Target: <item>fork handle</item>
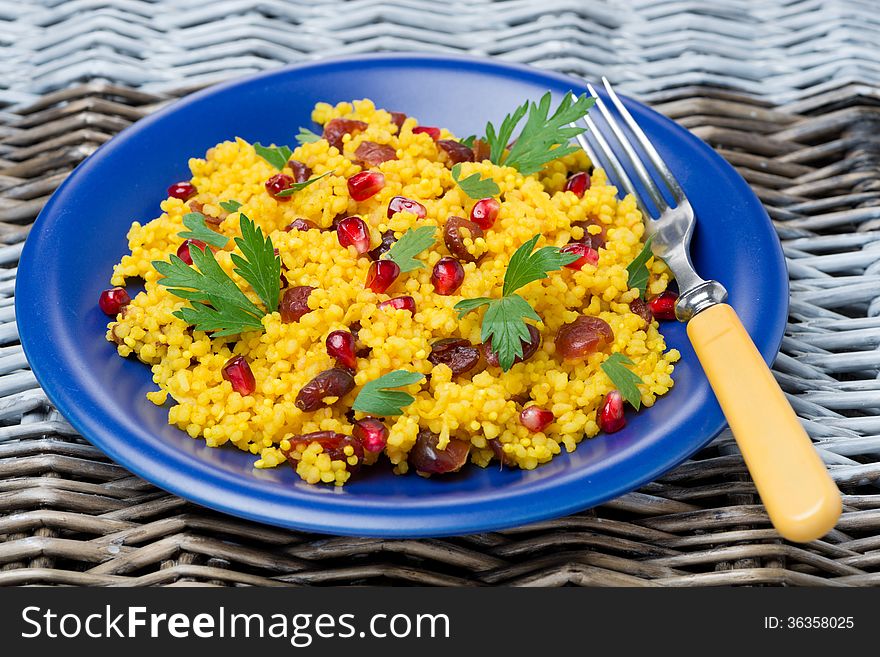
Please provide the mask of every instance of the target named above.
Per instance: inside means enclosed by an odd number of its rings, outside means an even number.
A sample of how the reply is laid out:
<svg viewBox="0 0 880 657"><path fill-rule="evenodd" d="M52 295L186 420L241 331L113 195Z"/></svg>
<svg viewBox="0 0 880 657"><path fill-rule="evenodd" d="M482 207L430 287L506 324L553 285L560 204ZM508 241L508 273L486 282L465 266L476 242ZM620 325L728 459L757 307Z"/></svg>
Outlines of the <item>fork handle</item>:
<svg viewBox="0 0 880 657"><path fill-rule="evenodd" d="M687 324L688 335L728 422L772 523L784 538L797 542L807 542L825 536L835 525L842 509L840 493L775 379L733 309L728 304L716 304L697 314Z"/></svg>

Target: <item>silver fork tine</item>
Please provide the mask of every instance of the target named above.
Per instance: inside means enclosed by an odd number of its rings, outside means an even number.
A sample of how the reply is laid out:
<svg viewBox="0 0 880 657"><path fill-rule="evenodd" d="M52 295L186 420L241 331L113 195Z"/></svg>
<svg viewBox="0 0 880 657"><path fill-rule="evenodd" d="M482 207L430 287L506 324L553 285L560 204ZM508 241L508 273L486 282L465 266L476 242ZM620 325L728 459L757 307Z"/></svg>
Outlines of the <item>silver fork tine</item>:
<svg viewBox="0 0 880 657"><path fill-rule="evenodd" d="M617 122L591 84L587 84L587 88L596 101L596 106L626 154L635 170L639 179L647 191L658 212L661 213L669 207L658 187L648 172L637 153ZM645 214L646 221L650 217Z"/></svg>
<svg viewBox="0 0 880 657"><path fill-rule="evenodd" d="M603 76L602 80L612 102L625 121L652 163L660 173L663 180L672 194L677 204L682 202L685 198L684 193L678 182L638 124L616 94L607 78ZM629 144L624 139L624 145Z"/></svg>
<svg viewBox="0 0 880 657"><path fill-rule="evenodd" d="M624 168L604 137L588 114L583 120L588 128L588 133L594 140L608 167L625 192L633 195L643 216L648 216L641 198ZM575 137L587 153L594 165L599 162L596 152L592 147L584 134L580 134Z"/></svg>

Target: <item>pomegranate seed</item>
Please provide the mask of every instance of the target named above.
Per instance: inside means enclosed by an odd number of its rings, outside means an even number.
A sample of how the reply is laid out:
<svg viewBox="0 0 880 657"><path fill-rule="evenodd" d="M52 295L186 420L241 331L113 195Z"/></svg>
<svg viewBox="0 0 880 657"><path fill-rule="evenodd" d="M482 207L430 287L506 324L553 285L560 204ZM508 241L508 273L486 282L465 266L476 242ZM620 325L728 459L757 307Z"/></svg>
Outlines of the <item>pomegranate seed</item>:
<svg viewBox="0 0 880 657"><path fill-rule="evenodd" d="M379 303L377 307L383 310L387 310L400 309L409 311L411 314L415 314L416 308L414 299L410 296L402 296L400 297L395 297Z"/></svg>
<svg viewBox="0 0 880 657"><path fill-rule="evenodd" d="M465 272L463 267L456 258L448 257L442 257L435 265L432 272L431 281L437 294L447 296L456 292L462 284L465 276Z"/></svg>
<svg viewBox="0 0 880 657"><path fill-rule="evenodd" d="M590 189L591 181L590 176L585 172L580 172L571 176L567 181L563 190L573 192L578 198L582 198L587 190Z"/></svg>
<svg viewBox="0 0 880 657"><path fill-rule="evenodd" d="M675 305L679 296L676 292L667 290L662 293L650 301L648 305L655 319L662 320L660 321L676 319L675 312Z"/></svg>
<svg viewBox="0 0 880 657"><path fill-rule="evenodd" d="M301 218L297 218L283 229L286 232L290 232L294 230L303 232L314 229L318 229L318 226L313 222L307 219Z"/></svg>
<svg viewBox="0 0 880 657"><path fill-rule="evenodd" d="M626 424L626 419L624 413L623 399L619 391L613 390L607 394L599 413L598 423L601 430L607 433L613 433L623 428Z"/></svg>
<svg viewBox="0 0 880 657"><path fill-rule="evenodd" d="M328 355L336 359L338 363L351 369L356 368L355 343L354 335L350 331L342 330L337 330L330 333L327 337L325 343Z"/></svg>
<svg viewBox="0 0 880 657"><path fill-rule="evenodd" d="M250 395L256 390L256 384L254 376L248 363L242 356L234 356L222 367L222 377L231 383L233 390L243 396Z"/></svg>
<svg viewBox="0 0 880 657"><path fill-rule="evenodd" d="M441 132L438 127L428 126L419 126L412 129L412 134L420 134L424 133L429 135L435 142L440 138Z"/></svg>
<svg viewBox="0 0 880 657"><path fill-rule="evenodd" d="M376 293L382 293L390 287L400 274L400 267L392 260L385 259L372 262L369 268L364 286Z"/></svg>
<svg viewBox="0 0 880 657"><path fill-rule="evenodd" d="M597 250L583 243L570 243L559 250L564 253L579 255L578 259L564 266L573 269L582 269L585 264L598 265L599 255Z"/></svg>
<svg viewBox="0 0 880 657"><path fill-rule="evenodd" d="M359 254L363 254L370 250L370 236L369 231L365 223L360 217L354 216L349 216L339 222L336 229L339 242L343 247L354 246Z"/></svg>
<svg viewBox="0 0 880 657"><path fill-rule="evenodd" d="M176 255L188 265L192 265L193 263L189 248L191 244L203 250L206 248L206 243L200 240L188 239L181 244L177 250Z"/></svg>
<svg viewBox="0 0 880 657"><path fill-rule="evenodd" d="M530 432L537 433L542 431L554 421L554 414L550 411L533 405L527 407L522 410L519 417L521 424L527 428Z"/></svg>
<svg viewBox="0 0 880 657"><path fill-rule="evenodd" d="M291 176L279 173L274 175L266 181L265 186L266 191L278 202L286 202L290 200L290 197L286 196L278 196L279 193L291 187L295 181Z"/></svg>
<svg viewBox="0 0 880 657"><path fill-rule="evenodd" d="M501 206L499 201L494 198L490 197L479 200L473 207L470 214L470 219L486 231L493 226L498 216Z"/></svg>
<svg viewBox="0 0 880 657"><path fill-rule="evenodd" d="M190 182L184 181L175 183L168 187L167 192L169 196L185 201L192 197L197 193L197 189Z"/></svg>
<svg viewBox="0 0 880 657"><path fill-rule="evenodd" d="M379 419L368 417L355 422L352 432L353 437L361 442L365 450L376 453L381 452L384 448L387 442L389 430Z"/></svg>
<svg viewBox="0 0 880 657"><path fill-rule="evenodd" d="M396 212L408 212L415 215L420 219L426 218L426 208L421 204L411 199L401 196L394 196L389 203L387 211L387 217L391 219Z"/></svg>
<svg viewBox="0 0 880 657"><path fill-rule="evenodd" d="M129 304L131 300L126 290L120 287L116 287L102 291L99 298L99 306L102 311L109 316L116 316L121 310L121 309Z"/></svg>
<svg viewBox="0 0 880 657"><path fill-rule="evenodd" d="M352 199L359 202L364 201L378 193L385 186L385 178L382 173L373 171L362 171L348 178L347 182L349 193Z"/></svg>

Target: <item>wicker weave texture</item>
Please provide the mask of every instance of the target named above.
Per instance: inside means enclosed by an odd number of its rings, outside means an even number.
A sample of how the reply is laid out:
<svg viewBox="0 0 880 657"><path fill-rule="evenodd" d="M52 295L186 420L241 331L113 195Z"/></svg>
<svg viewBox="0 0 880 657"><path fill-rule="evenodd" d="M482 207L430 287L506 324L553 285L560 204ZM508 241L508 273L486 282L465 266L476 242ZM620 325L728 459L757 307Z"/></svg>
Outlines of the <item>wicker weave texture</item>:
<svg viewBox="0 0 880 657"><path fill-rule="evenodd" d="M880 31L874 2L845 1L757 2L742 0L706 3L525 1L438 3L415 0L334 2L139 0L24 2L0 1L0 584L260 584L416 583L430 585L704 585L737 584L866 585L880 584L880 380L880 69L875 60ZM175 498L130 475L81 439L47 402L28 368L17 340L13 304L15 267L27 229L50 194L76 164L121 129L177 96L214 81L304 59L378 50L452 51L484 54L581 75L603 74L695 132L737 167L765 204L783 241L793 287L790 323L775 372L845 496L845 512L838 528L823 540L801 547L782 542L769 525L735 445L727 434L674 471L639 491L584 513L511 531L439 540L345 539L275 530L214 514Z"/></svg>

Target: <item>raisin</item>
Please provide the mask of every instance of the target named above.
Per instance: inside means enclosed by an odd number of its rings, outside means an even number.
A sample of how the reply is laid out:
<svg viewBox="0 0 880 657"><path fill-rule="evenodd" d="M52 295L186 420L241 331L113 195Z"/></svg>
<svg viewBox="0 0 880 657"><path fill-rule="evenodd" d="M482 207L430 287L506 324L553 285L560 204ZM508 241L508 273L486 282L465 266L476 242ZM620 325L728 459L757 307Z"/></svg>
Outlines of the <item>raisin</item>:
<svg viewBox="0 0 880 657"><path fill-rule="evenodd" d="M324 397L341 397L355 388L355 382L351 373L341 368L331 368L320 373L310 381L302 387L296 398L295 405L304 412L311 412L325 406Z"/></svg>
<svg viewBox="0 0 880 657"><path fill-rule="evenodd" d="M407 457L409 464L413 466L418 473L427 475L434 474L441 474L458 471L466 463L470 449L470 443L462 440L450 439L445 449L441 450L437 447L440 436L426 429L422 429L418 433L416 442Z"/></svg>
<svg viewBox="0 0 880 657"><path fill-rule="evenodd" d="M437 145L445 151L452 165L464 162L474 162L474 151L466 145L454 140L447 139L438 141Z"/></svg>
<svg viewBox="0 0 880 657"><path fill-rule="evenodd" d="M397 159L396 150L390 146L384 145L369 141L364 141L358 147L355 152L355 159L365 168L378 165L386 161Z"/></svg>
<svg viewBox="0 0 880 657"><path fill-rule="evenodd" d="M560 355L565 359L580 359L590 354L604 349L614 341L614 333L610 326L603 320L596 317L581 315L573 321L560 327L555 340L556 348Z"/></svg>
<svg viewBox="0 0 880 657"><path fill-rule="evenodd" d="M428 359L433 365L444 364L450 368L455 377L474 368L480 360L480 350L472 345L468 340L460 338L445 338L432 343L432 350Z"/></svg>
<svg viewBox="0 0 880 657"><path fill-rule="evenodd" d="M445 244L450 253L465 262L476 262L479 258L471 254L467 249L464 243L463 229L467 230L471 239L475 240L484 236L483 230L475 223L462 217L450 216L447 220L443 231Z"/></svg>
<svg viewBox="0 0 880 657"><path fill-rule="evenodd" d="M334 118L325 125L323 131L323 138L327 140L330 145L335 147L342 152L343 144L343 136L346 134L352 134L363 131L368 127L367 123L361 121L339 118Z"/></svg>
<svg viewBox="0 0 880 657"><path fill-rule="evenodd" d="M375 261L379 260L381 256L390 250L392 246L397 240L393 230L388 230L383 232L380 244L376 247L368 252L370 259Z"/></svg>
<svg viewBox="0 0 880 657"><path fill-rule="evenodd" d="M347 470L354 473L359 467L364 455L363 445L353 437L331 431L318 431L306 434L296 435L288 439L291 445L291 449L287 451L282 450L285 456L293 467L297 467L298 461L289 455L297 445L308 445L312 443L318 443L331 460L345 461ZM353 455L357 457L359 464L353 466L347 462L349 456L344 452L346 446L352 446Z"/></svg>
<svg viewBox="0 0 880 657"><path fill-rule="evenodd" d="M286 164L291 168L295 182L300 183L309 180L312 174L312 169L304 163L296 160L291 160Z"/></svg>
<svg viewBox="0 0 880 657"><path fill-rule="evenodd" d="M298 322L302 316L312 311L308 305L308 299L311 293L316 288L309 286L297 286L286 289L279 304L279 310L281 317L283 323L291 323Z"/></svg>

